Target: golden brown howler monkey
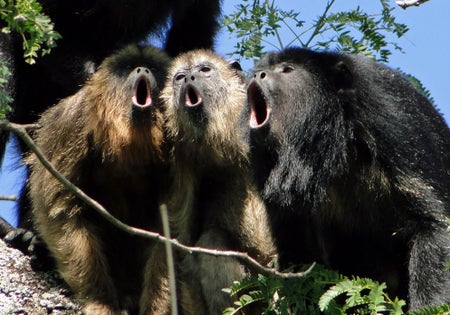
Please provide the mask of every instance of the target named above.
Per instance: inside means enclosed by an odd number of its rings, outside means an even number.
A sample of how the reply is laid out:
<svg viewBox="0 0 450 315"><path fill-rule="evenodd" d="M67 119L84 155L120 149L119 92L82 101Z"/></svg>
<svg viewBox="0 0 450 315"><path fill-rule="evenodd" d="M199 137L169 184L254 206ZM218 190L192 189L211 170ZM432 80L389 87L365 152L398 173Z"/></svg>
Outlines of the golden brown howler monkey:
<svg viewBox="0 0 450 315"><path fill-rule="evenodd" d="M174 61L168 75L168 80L162 94L164 101L168 139L174 144L170 155L173 159L171 201L169 205L173 230L180 241L187 245L226 250L233 250L246 252L263 264L270 264L275 256L273 243L266 216L265 208L254 188L248 162L248 148L239 131L239 117L246 98L243 79L239 72L232 64L208 50L196 50L178 56ZM221 290L231 285L233 281L242 278L246 273L245 267L235 258L213 256L202 254L179 254L178 274L180 290L180 304L185 315L194 314L199 315L221 314L224 309L232 303L230 297ZM148 295L142 294L148 301L153 301L152 291L148 290ZM152 285L156 280L146 280ZM148 314L156 314L149 309Z"/></svg>
<svg viewBox="0 0 450 315"><path fill-rule="evenodd" d="M75 94L64 99L44 113L39 121L42 128L35 133L35 140L49 160L62 174L101 204L119 220L132 226L159 231L160 221L158 207L166 176L167 166L164 160L163 116L161 112L159 96L170 61L167 55L154 47L128 46L105 60L84 86ZM84 314L120 314L138 309L145 263L153 245L151 241L132 236L116 228L69 191L43 167L34 155L30 155L27 160L31 168L31 175L28 183L32 202L34 222L39 234L47 245L57 264L57 269L77 297L85 301Z"/></svg>

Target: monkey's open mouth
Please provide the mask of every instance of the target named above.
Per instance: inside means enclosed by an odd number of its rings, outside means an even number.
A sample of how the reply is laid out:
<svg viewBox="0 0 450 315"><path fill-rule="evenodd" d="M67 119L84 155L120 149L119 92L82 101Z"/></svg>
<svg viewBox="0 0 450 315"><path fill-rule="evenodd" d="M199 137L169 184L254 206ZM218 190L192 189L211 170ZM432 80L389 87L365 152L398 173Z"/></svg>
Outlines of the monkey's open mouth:
<svg viewBox="0 0 450 315"><path fill-rule="evenodd" d="M185 105L191 107L197 106L202 104L203 102L203 100L200 94L197 89L193 86L192 85L188 85L186 88L185 93Z"/></svg>
<svg viewBox="0 0 450 315"><path fill-rule="evenodd" d="M137 79L135 84L133 93L132 100L133 105L143 109L148 107L152 105L150 82L148 78L146 76L142 75Z"/></svg>
<svg viewBox="0 0 450 315"><path fill-rule="evenodd" d="M270 113L270 108L267 104L262 89L256 81L253 81L249 86L247 92L248 103L250 107L250 128L257 128L262 126L268 121Z"/></svg>

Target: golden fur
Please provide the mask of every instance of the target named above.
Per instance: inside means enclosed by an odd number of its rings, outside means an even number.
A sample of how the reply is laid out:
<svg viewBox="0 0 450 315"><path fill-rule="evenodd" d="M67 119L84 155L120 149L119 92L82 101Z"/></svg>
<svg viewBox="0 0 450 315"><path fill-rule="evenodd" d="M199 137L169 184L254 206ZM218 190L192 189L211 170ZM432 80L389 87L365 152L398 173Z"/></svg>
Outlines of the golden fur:
<svg viewBox="0 0 450 315"><path fill-rule="evenodd" d="M172 186L169 205L172 226L179 240L188 245L210 248L242 251L246 252L263 264L271 264L276 256L264 206L254 188L248 162L248 147L241 137L239 125L239 117L246 95L242 78L224 59L207 50L197 50L180 55L173 61L163 93L168 139L173 143L172 158ZM181 305L185 315L220 314L226 306L231 305L231 298L221 289L231 285L233 281L245 276L244 268L237 259L193 254L195 255L181 255L178 267ZM187 88L196 89L198 93L196 100L202 105L194 106L186 106L185 102L189 97Z"/></svg>
<svg viewBox="0 0 450 315"><path fill-rule="evenodd" d="M163 157L163 119L159 106L157 83L160 87L170 60L165 54L151 47L130 46L105 60L89 81L76 94L65 99L45 112L38 123L43 127L34 134L36 142L52 164L67 178L104 206L109 212L127 224L147 229L160 230L158 207L163 190L166 167ZM59 272L78 298L85 301L84 314L115 314L124 309L131 310L138 308L144 266L153 244L119 231L66 189L41 165L33 154L26 159L32 172L28 183L36 228L55 259ZM151 89L153 104L144 120L138 121L134 117L132 98L140 70L151 69L152 74L148 76L148 82L156 82Z"/></svg>

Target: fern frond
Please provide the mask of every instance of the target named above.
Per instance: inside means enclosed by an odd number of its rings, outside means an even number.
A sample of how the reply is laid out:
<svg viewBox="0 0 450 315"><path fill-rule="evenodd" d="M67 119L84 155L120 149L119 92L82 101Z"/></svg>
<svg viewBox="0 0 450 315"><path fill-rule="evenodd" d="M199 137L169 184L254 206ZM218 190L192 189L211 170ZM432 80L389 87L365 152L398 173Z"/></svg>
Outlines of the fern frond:
<svg viewBox="0 0 450 315"><path fill-rule="evenodd" d="M234 281L230 288L226 288L221 290L223 291L230 294L232 296L236 296L240 292L244 291L248 291L259 287L259 279L255 276L249 276L244 278L239 281Z"/></svg>
<svg viewBox="0 0 450 315"><path fill-rule="evenodd" d="M450 303L449 303L439 306L422 308L422 309L416 311L412 311L411 310L410 315L449 315L450 313Z"/></svg>
<svg viewBox="0 0 450 315"><path fill-rule="evenodd" d="M260 291L252 291L247 294L243 294L243 295L239 297L239 300L234 302L234 304L238 307L236 308L230 307L226 309L223 311L223 315L232 315L236 314L244 308L249 306L251 304L264 300L264 296L262 292Z"/></svg>
<svg viewBox="0 0 450 315"><path fill-rule="evenodd" d="M333 300L342 294L347 292L351 290L353 287L353 281L349 279L342 281L331 287L320 297L318 304L321 311L325 311L332 300Z"/></svg>

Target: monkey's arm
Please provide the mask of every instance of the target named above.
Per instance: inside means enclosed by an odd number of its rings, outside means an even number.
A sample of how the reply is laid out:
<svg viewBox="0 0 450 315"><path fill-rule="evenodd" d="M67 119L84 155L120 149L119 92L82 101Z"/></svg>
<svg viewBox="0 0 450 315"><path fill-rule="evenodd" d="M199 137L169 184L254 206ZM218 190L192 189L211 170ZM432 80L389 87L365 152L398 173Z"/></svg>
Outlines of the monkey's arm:
<svg viewBox="0 0 450 315"><path fill-rule="evenodd" d="M450 297L450 274L447 268L449 257L450 234L446 230L448 226L444 213L448 213L447 205L439 197L439 193L426 182L416 177L400 176L398 182L394 189L397 198L407 203L407 214L414 219L404 219L407 228L403 228L404 233L412 233L409 237L408 273L409 279L409 294L410 308L414 310L428 305L440 305L446 303Z"/></svg>
<svg viewBox="0 0 450 315"><path fill-rule="evenodd" d="M109 271L109 267L100 238L103 232L97 223L90 219L92 210L67 189L52 175L43 166L32 154L27 160L31 168L30 178L28 183L32 205L34 223L39 235L43 239L56 262L57 269L72 290L77 293L78 297L88 302L84 310L84 314L107 314L112 310L116 309L117 293ZM45 113L39 123L43 126L36 134L36 143L53 166L72 183L83 189L85 183L91 181L90 177L92 172L89 168L89 156L91 149L88 142L88 138L81 112L85 109L80 101L84 96L79 92L77 95L66 99Z"/></svg>

